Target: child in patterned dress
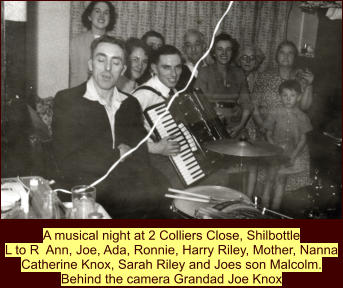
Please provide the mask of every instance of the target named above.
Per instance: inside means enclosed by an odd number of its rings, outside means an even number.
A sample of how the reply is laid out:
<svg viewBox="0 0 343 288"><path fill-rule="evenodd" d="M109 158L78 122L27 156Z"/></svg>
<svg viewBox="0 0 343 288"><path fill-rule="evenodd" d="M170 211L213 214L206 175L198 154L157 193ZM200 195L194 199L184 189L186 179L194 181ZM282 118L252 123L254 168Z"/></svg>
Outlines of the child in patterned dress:
<svg viewBox="0 0 343 288"><path fill-rule="evenodd" d="M264 126L267 131L267 141L272 144L282 147L284 151L283 159L288 159L285 161L278 161L278 164L272 165L268 172L268 179L263 191L262 202L266 207L269 207L272 186L274 186L274 193L272 201L271 209L275 210L279 210L284 192L287 185L287 190L295 190L305 186L310 185L310 176L309 151L306 142L306 133L313 130L308 116L298 108L298 103L301 98L301 87L298 81L294 80L286 80L279 87L279 94L282 102L282 106L271 111L267 117Z"/></svg>

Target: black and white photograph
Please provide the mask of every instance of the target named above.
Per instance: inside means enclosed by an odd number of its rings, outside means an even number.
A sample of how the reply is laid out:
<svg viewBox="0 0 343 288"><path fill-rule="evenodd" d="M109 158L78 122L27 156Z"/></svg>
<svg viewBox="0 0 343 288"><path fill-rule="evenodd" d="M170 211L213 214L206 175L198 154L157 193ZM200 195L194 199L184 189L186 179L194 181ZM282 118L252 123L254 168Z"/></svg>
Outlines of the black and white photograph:
<svg viewBox="0 0 343 288"><path fill-rule="evenodd" d="M342 81L342 1L1 1L1 219L341 219L342 196L341 169L342 119L341 87Z"/></svg>

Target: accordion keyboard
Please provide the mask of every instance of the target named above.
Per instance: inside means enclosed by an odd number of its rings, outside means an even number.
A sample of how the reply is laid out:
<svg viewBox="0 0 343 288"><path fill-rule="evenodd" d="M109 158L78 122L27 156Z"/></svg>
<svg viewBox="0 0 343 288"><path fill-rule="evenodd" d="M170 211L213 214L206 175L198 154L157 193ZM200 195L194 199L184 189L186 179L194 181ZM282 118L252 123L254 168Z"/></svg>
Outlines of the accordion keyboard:
<svg viewBox="0 0 343 288"><path fill-rule="evenodd" d="M155 123L160 116L164 113L166 114L161 118L156 127L156 132L161 139L169 136L173 136L174 140L178 142L180 146L180 153L175 156L170 156L170 158L179 175L187 186L192 184L205 177L205 173L201 167L194 153L197 151L196 140L188 130L183 123L177 123L172 116L169 111L166 113L166 103L162 103L152 107L145 111L146 116L151 124Z"/></svg>

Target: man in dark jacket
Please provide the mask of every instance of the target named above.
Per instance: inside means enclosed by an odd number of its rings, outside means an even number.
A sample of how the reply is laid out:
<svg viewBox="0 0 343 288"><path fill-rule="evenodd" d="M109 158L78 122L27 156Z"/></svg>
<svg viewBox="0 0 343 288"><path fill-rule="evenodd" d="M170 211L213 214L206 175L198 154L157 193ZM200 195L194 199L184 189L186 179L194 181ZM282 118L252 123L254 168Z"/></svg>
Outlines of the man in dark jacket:
<svg viewBox="0 0 343 288"><path fill-rule="evenodd" d="M126 152L135 146L146 134L144 129L141 109L137 99L116 89L117 78L125 72L126 66L126 52L122 41L109 36L104 36L95 40L91 46L91 58L88 64L92 75L88 81L77 87L58 92L55 98L52 128L53 132L53 145L57 163L62 173L64 186L69 189L73 186L83 184L89 185L105 174L110 167L115 162ZM147 161L147 149L143 144L132 156L122 160L118 167L111 173L107 179L97 186L97 202L103 205L112 217L144 217L153 209L159 206L163 193L154 180L153 173Z"/></svg>

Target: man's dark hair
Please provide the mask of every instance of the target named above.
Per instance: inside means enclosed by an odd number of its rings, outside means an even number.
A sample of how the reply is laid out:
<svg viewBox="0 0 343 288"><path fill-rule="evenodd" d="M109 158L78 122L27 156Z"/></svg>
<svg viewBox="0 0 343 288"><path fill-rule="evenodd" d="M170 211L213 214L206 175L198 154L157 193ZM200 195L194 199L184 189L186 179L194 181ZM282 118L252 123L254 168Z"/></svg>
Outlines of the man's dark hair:
<svg viewBox="0 0 343 288"><path fill-rule="evenodd" d="M87 7L83 13L82 16L82 22L85 27L89 30L91 29L92 25L91 20L90 22L89 17L93 10L95 5L98 3L102 2L107 4L110 13L109 22L108 26L106 27L106 31L110 31L113 30L117 17L116 13L115 8L111 2L107 1L91 1L91 2Z"/></svg>
<svg viewBox="0 0 343 288"><path fill-rule="evenodd" d="M296 92L297 94L301 94L302 92L300 83L296 80L287 80L283 82L279 85L278 91L280 95L284 89L292 90Z"/></svg>
<svg viewBox="0 0 343 288"><path fill-rule="evenodd" d="M161 39L162 41L162 45L166 44L165 43L165 40L162 34L160 34L160 33L153 30L151 30L147 32L142 36L141 40L145 43L146 43L147 39L147 38L151 37L155 37Z"/></svg>
<svg viewBox="0 0 343 288"><path fill-rule="evenodd" d="M239 48L239 44L236 39L235 39L230 35L226 33L222 33L218 35L215 38L212 50L211 49L211 53L212 57L214 55L214 51L216 47L216 44L220 41L228 41L231 43L232 49L232 55L230 61L230 62L234 61L234 60L237 56Z"/></svg>
<svg viewBox="0 0 343 288"><path fill-rule="evenodd" d="M152 55L151 59L151 63L155 64L159 64L158 63L160 59L160 56L165 55L179 55L182 62L182 55L180 51L174 46L170 45L164 45L155 51Z"/></svg>
<svg viewBox="0 0 343 288"><path fill-rule="evenodd" d="M91 58L93 58L93 54L95 50L100 43L107 43L114 44L118 46L123 50L124 54L124 64L128 63L127 62L127 54L125 44L126 43L122 40L111 36L105 35L95 39L91 44Z"/></svg>

